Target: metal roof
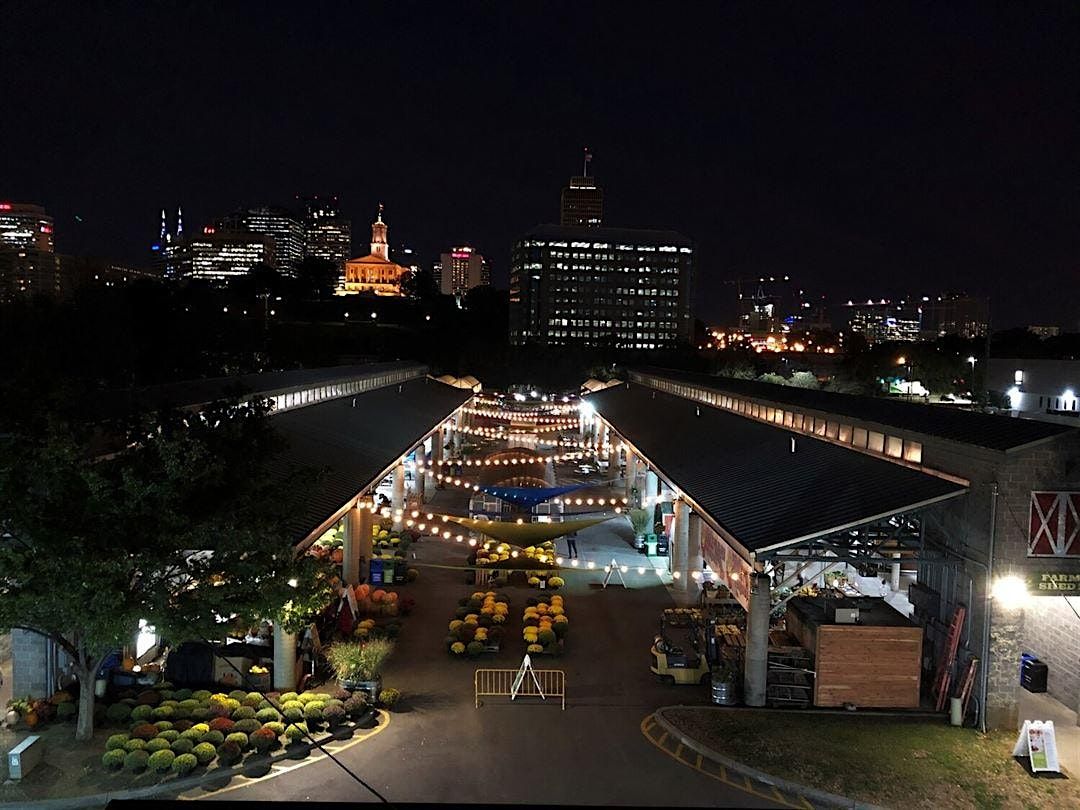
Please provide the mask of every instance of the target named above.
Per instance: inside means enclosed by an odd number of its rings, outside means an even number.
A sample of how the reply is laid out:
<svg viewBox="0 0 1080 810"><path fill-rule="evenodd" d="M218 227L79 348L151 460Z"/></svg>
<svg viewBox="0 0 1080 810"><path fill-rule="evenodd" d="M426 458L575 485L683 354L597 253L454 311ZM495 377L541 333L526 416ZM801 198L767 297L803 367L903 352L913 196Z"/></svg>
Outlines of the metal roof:
<svg viewBox="0 0 1080 810"><path fill-rule="evenodd" d="M606 420L746 551L757 553L853 527L966 493L967 487L942 478L817 439L633 383L626 383L587 395L586 399Z"/></svg>
<svg viewBox="0 0 1080 810"><path fill-rule="evenodd" d="M357 379L400 369L416 368L419 373L426 373L426 366L411 362L385 362L368 364L285 370L212 378L190 380L132 389L102 392L92 405L105 414L114 414L126 408L149 409L198 406L233 396L269 395L284 391Z"/></svg>
<svg viewBox="0 0 1080 810"><path fill-rule="evenodd" d="M666 230L599 227L565 226L550 224L544 224L533 227L519 239L543 238L593 242L602 241L618 241L629 243L650 245L654 243L664 243L687 247L693 246L692 240L676 231Z"/></svg>
<svg viewBox="0 0 1080 810"><path fill-rule="evenodd" d="M647 367L633 371L678 382L691 384L733 395L769 401L873 422L930 436L998 451L1008 451L1076 429L1070 426L910 402L882 397L860 396L667 369Z"/></svg>
<svg viewBox="0 0 1080 810"><path fill-rule="evenodd" d="M298 468L314 468L322 471L322 475L306 499L304 508L292 522L300 542L360 492L374 482L383 472L472 396L472 390L450 387L427 376L360 394L276 414L271 417L273 425L286 437L289 446L274 463L283 474Z"/></svg>

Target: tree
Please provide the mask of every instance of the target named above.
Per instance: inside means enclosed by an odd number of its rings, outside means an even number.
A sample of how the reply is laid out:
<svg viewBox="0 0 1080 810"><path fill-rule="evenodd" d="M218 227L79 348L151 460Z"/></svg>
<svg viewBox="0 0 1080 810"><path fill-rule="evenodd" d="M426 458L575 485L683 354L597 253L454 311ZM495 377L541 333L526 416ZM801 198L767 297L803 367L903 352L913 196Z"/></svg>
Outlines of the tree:
<svg viewBox="0 0 1080 810"><path fill-rule="evenodd" d="M312 256L308 256L301 261L297 268L297 277L296 282L302 296L313 296L319 300L323 300L332 296L339 279L339 270L333 261Z"/></svg>
<svg viewBox="0 0 1080 810"><path fill-rule="evenodd" d="M778 374L770 372L769 373L765 373L757 377L757 381L767 383L778 385L787 385L789 380Z"/></svg>
<svg viewBox="0 0 1080 810"><path fill-rule="evenodd" d="M816 376L812 372L806 371L797 371L792 373L791 378L786 382L789 386L801 388L818 389L820 386Z"/></svg>
<svg viewBox="0 0 1080 810"><path fill-rule="evenodd" d="M294 555L289 517L310 473L302 470L275 476L269 466L282 445L269 420L266 401L244 404L218 403L197 414L168 413L132 421L130 429L104 437L113 453L102 455L102 429L52 419L42 428L7 432L0 444L0 510L3 538L0 542L0 630L23 628L50 638L71 656L81 688L76 738L88 739L93 731L94 679L105 656L131 639L142 618L173 642L220 636L222 621L237 616L245 620L276 616L297 592L288 584L292 578L303 591L322 588L313 559Z"/></svg>

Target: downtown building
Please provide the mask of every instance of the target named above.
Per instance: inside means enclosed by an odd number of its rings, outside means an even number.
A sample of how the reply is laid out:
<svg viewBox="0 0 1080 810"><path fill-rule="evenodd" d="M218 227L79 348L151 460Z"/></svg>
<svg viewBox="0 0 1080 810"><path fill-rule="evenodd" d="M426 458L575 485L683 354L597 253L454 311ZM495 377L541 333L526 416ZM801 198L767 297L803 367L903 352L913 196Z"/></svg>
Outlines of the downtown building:
<svg viewBox="0 0 1080 810"><path fill-rule="evenodd" d="M694 261L694 246L690 239L674 231L571 226L540 225L522 236L514 243L510 272L510 340L513 345L527 344L596 346L617 349L672 349L691 340Z"/></svg>
<svg viewBox="0 0 1080 810"><path fill-rule="evenodd" d="M0 202L0 303L37 294L57 296L62 292L62 275L59 258L54 251L54 220L41 205Z"/></svg>
<svg viewBox="0 0 1080 810"><path fill-rule="evenodd" d="M275 266L274 257L274 239L267 235L237 230L220 230L213 226L206 226L200 235L186 238L176 243L170 257L174 277L182 280L199 279L212 282L226 282L232 278L246 275L259 265Z"/></svg>
<svg viewBox="0 0 1080 810"><path fill-rule="evenodd" d="M849 332L862 335L869 344L888 342L915 342L919 340L922 326L922 309L917 303L906 300L894 301L883 299L876 301L871 299L863 303L855 303L849 300L845 306Z"/></svg>
<svg viewBox="0 0 1080 810"><path fill-rule="evenodd" d="M372 293L378 296L403 296L402 283L413 272L411 267L400 265L390 260L387 223L383 221L383 206L380 202L376 221L372 223L372 235L369 254L345 262L345 280L343 289L338 291L338 294Z"/></svg>
<svg viewBox="0 0 1080 810"><path fill-rule="evenodd" d="M318 259L331 262L338 271L338 289L344 289L346 263L352 256L352 239L351 222L341 214L338 204L338 198L333 196L322 198L318 196L302 198L304 213L303 227L304 233L304 257Z"/></svg>
<svg viewBox="0 0 1080 810"><path fill-rule="evenodd" d="M304 226L299 217L286 209L277 206L261 205L234 212L222 218L216 225L216 231L243 232L264 236L273 240L273 267L282 275L295 276L298 267L305 255L305 233Z"/></svg>
<svg viewBox="0 0 1080 810"><path fill-rule="evenodd" d="M490 268L486 260L475 248L468 246L456 246L441 254L440 260L435 269L435 278L441 293L445 295L463 295L475 287L491 285Z"/></svg>

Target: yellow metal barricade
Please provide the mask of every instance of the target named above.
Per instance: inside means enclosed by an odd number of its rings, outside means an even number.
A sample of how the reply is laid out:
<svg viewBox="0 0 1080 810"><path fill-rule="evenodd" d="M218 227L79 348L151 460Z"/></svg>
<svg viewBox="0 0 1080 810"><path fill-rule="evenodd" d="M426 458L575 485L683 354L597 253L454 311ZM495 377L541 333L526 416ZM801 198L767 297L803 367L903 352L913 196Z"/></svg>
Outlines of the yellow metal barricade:
<svg viewBox="0 0 1080 810"><path fill-rule="evenodd" d="M561 707L565 711L565 672L560 670L529 670L521 682L517 693L518 697L542 697L546 699L559 698ZM475 707L479 708L481 696L511 696L514 679L519 671L511 669L477 669L474 676L474 695ZM535 683L530 673L536 676Z"/></svg>

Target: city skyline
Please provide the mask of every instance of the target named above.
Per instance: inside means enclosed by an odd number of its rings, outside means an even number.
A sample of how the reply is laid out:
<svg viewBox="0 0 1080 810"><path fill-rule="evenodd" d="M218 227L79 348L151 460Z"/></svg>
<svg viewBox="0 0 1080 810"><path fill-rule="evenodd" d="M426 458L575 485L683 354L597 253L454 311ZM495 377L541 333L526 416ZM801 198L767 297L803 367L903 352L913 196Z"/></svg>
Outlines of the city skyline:
<svg viewBox="0 0 1080 810"><path fill-rule="evenodd" d="M55 216L59 251L141 262L162 206L182 205L190 223L204 223L239 206L281 201L304 189L332 189L341 195L344 217L365 224L376 199L395 212L395 228L427 261L448 244L476 244L490 259L498 286L506 288L512 239L538 222L558 222L560 189L580 170L581 148L590 146L605 193L605 225L676 229L696 240L701 271L699 316L710 323L731 318L726 278L787 272L834 300L848 299L872 273L876 296L897 296L910 289L964 289L1009 305L994 314L999 326L1049 322L1075 329L1077 232L1074 152L1067 147L1080 115L1067 77L1076 71L1066 34L1076 12L936 8L927 17L895 8L870 17L841 6L817 10L683 9L678 25L649 31L654 45L679 54L667 65L633 64L616 32L604 34L604 8L577 9L569 30L556 12L536 20L511 7L433 11L420 19L403 9L322 8L303 35L291 35L301 11L273 6L252 20L243 8L214 8L214 34L200 37L205 7L117 4L105 27L90 8L64 7L64 14L43 14L38 6L9 5L0 53L57 88L45 96L30 87L10 86L0 147L0 198L42 204ZM348 49L335 48L361 22L378 25L384 36L371 44L383 86L393 90L395 127L350 130L347 99L362 98L367 80L346 68ZM464 55L437 71L439 47L425 47L459 31L490 43L483 60ZM620 9L620 29L632 38L646 10L626 5ZM446 130L431 124L464 107L482 111ZM320 84L310 89L299 65L322 64ZM232 77L256 68L267 73L257 87ZM297 98L295 112L284 113L280 97ZM405 53L393 43L404 37L414 46ZM553 61L530 58L552 47ZM264 61L266 49L285 56Z"/></svg>

